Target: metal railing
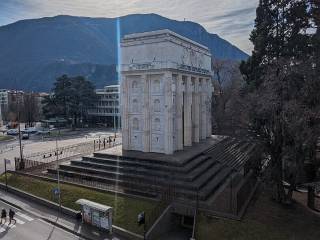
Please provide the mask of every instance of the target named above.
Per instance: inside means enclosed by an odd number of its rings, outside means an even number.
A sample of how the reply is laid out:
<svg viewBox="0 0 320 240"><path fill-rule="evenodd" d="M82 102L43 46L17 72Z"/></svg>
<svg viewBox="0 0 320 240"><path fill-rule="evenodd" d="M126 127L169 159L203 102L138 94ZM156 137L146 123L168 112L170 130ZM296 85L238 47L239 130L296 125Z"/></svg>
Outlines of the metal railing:
<svg viewBox="0 0 320 240"><path fill-rule="evenodd" d="M57 161L57 154L58 156L58 162L63 161L69 158L83 155L90 154L102 150L116 146L121 144L121 141L117 142L115 137L109 137L107 138L99 139L95 139L91 141L86 142L67 146L58 148L59 149L53 149L41 152L34 153L24 156L22 161L20 158L15 158L16 168L17 171L29 170L36 169L41 169L45 170L49 166Z"/></svg>

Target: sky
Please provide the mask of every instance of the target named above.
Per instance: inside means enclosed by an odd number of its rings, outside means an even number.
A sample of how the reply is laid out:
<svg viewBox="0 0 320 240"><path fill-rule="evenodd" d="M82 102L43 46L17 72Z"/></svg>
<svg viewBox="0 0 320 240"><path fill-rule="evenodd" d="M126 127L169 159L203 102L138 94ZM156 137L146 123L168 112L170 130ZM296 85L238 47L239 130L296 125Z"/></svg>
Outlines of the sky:
<svg viewBox="0 0 320 240"><path fill-rule="evenodd" d="M256 13L255 10L258 4L258 0L0 0L0 26L15 22L19 20L60 15L68 15L94 17L116 17L136 13L156 13L165 17L181 21L185 20L197 22L206 28L208 32L215 33L227 40L249 54L251 53L253 47L248 38L253 27Z"/></svg>

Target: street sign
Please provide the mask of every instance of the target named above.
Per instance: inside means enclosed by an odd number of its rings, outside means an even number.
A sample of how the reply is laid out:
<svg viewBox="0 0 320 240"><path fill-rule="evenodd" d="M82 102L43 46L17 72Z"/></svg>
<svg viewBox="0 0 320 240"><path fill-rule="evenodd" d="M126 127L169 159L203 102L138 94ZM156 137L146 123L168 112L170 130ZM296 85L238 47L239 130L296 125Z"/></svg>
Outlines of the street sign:
<svg viewBox="0 0 320 240"><path fill-rule="evenodd" d="M146 213L142 212L138 214L138 222L139 226L143 224L145 224L145 214Z"/></svg>
<svg viewBox="0 0 320 240"><path fill-rule="evenodd" d="M9 159L5 159L5 164L10 165L11 165L11 160Z"/></svg>
<svg viewBox="0 0 320 240"><path fill-rule="evenodd" d="M57 195L55 196L59 195L59 189L58 188L54 188L52 191L54 195Z"/></svg>

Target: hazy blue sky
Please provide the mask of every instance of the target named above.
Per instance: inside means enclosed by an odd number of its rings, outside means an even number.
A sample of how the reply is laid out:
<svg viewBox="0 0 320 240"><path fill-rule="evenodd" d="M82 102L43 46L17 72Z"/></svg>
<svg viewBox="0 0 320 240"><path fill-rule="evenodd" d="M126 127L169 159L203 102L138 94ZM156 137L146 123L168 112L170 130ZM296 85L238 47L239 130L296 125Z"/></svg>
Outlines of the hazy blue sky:
<svg viewBox="0 0 320 240"><path fill-rule="evenodd" d="M115 17L135 13L156 13L166 17L178 20L188 20L197 22L204 26L209 32L216 33L248 53L251 52L252 46L248 38L253 26L255 15L255 9L259 0L0 0L0 25L8 24L23 19L36 18L63 14L70 15L96 17Z"/></svg>

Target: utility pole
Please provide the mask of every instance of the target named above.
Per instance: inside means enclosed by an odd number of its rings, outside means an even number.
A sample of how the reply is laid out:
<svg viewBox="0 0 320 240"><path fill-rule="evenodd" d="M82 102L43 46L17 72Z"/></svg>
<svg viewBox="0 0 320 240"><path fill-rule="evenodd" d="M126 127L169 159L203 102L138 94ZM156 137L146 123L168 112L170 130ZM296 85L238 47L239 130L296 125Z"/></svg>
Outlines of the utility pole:
<svg viewBox="0 0 320 240"><path fill-rule="evenodd" d="M24 169L24 168L23 151L21 139L21 134L20 117L20 97L18 95L18 91L16 91L17 97L16 95L17 99L17 105L18 117L17 121L18 119L18 126L19 140L20 156L20 169Z"/></svg>
<svg viewBox="0 0 320 240"><path fill-rule="evenodd" d="M7 174L7 169L6 165L7 163L7 159L4 159L5 174L5 181L6 191L8 191Z"/></svg>
<svg viewBox="0 0 320 240"><path fill-rule="evenodd" d="M59 164L59 156L58 141L58 137L60 134L60 128L58 128L58 135L56 137L56 160L57 176L58 189L58 193L59 209L60 214L61 212L61 196L60 181Z"/></svg>
<svg viewBox="0 0 320 240"><path fill-rule="evenodd" d="M194 217L193 227L192 236L190 240L195 240L195 236L196 222L197 217L198 213L199 195L199 189L197 189L196 204L195 210Z"/></svg>
<svg viewBox="0 0 320 240"><path fill-rule="evenodd" d="M2 103L0 100L0 126L1 128L3 124L2 113Z"/></svg>
<svg viewBox="0 0 320 240"><path fill-rule="evenodd" d="M115 112L116 108L116 95L114 96L114 100L113 105L114 103L113 115L114 129L114 136L116 139L116 110Z"/></svg>

